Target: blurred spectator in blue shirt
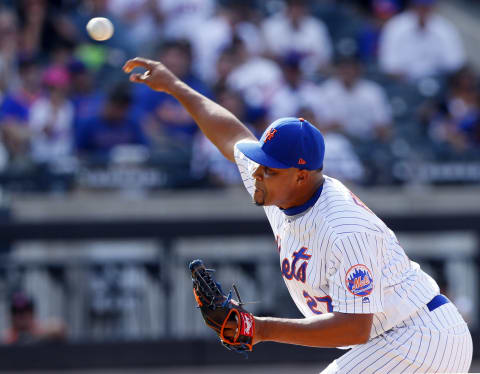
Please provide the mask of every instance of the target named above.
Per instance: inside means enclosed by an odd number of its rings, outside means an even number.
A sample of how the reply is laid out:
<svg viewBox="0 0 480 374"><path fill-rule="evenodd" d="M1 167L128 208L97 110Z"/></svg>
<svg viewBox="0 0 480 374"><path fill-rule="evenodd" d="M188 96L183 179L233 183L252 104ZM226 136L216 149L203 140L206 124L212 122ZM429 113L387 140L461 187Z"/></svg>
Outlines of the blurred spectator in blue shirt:
<svg viewBox="0 0 480 374"><path fill-rule="evenodd" d="M467 145L471 148L476 150L478 155L480 155L480 109L476 108L478 109L465 118L459 125L459 129L463 136Z"/></svg>
<svg viewBox="0 0 480 374"><path fill-rule="evenodd" d="M159 145L172 142L182 145L191 145L194 136L197 131L197 126L190 115L178 101L171 96L164 93L153 91L145 85L134 85L134 97L136 110L146 115L147 131L153 143ZM190 43L185 40L166 41L160 49L159 58L171 71L190 86L199 92L207 96L211 96L208 87L199 79L194 75L191 68L192 64L192 53Z"/></svg>
<svg viewBox="0 0 480 374"><path fill-rule="evenodd" d="M424 103L420 110L420 119L425 128L428 139L435 145L435 149L440 152L437 156L445 156L445 152L451 156L452 150L456 157L470 149L480 147L480 94L478 78L471 67L466 66L458 72L450 77L449 83L445 93L440 99Z"/></svg>
<svg viewBox="0 0 480 374"><path fill-rule="evenodd" d="M83 62L76 59L73 59L68 65L68 69L71 77L70 90L69 95L74 108L74 122L73 126L75 134L80 129L81 125L93 117L98 116L105 100L103 91L96 89L93 81L93 77L92 73Z"/></svg>
<svg viewBox="0 0 480 374"><path fill-rule="evenodd" d="M371 18L363 26L359 31L357 37L358 53L361 59L365 62L372 63L377 61L379 41L382 29L385 23L400 10L400 5L398 0L371 0L370 2Z"/></svg>
<svg viewBox="0 0 480 374"><path fill-rule="evenodd" d="M131 95L127 86L121 85L113 88L100 114L84 123L78 131L77 148L80 154L95 157L99 161L107 161L111 151L115 146L131 144L146 145L147 141L137 118L132 117L130 109L131 105Z"/></svg>

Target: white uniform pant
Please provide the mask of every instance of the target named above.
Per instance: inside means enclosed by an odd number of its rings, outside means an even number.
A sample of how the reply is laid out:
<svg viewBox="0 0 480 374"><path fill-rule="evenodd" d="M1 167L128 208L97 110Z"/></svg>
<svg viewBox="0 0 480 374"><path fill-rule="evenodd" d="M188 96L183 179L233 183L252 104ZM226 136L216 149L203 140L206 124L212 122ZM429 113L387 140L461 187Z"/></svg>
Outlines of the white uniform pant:
<svg viewBox="0 0 480 374"><path fill-rule="evenodd" d="M431 311L425 306L414 315L392 329L372 339L365 344L356 346L348 352L330 364L322 373L425 373L465 373L469 370L472 359L473 347L471 335L466 324L454 305L450 302Z"/></svg>

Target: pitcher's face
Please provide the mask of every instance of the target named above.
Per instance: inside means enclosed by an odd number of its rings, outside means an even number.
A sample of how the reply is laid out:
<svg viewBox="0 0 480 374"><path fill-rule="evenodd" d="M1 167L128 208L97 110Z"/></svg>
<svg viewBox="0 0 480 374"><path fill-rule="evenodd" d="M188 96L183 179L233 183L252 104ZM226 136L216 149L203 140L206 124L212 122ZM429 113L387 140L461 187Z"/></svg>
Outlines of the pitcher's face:
<svg viewBox="0 0 480 374"><path fill-rule="evenodd" d="M259 165L252 175L255 180L255 184L254 201L257 206L269 206L273 205L285 209L290 207L289 205L295 198L297 182L297 175L300 170L295 168L281 169L272 168L261 165Z"/></svg>

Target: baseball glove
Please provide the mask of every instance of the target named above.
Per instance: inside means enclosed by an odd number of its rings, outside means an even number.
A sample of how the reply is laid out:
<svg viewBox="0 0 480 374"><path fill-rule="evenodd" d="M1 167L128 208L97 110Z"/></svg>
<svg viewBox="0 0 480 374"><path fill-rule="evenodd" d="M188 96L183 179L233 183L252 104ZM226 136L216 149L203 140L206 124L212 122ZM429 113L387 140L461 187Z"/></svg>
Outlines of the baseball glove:
<svg viewBox="0 0 480 374"><path fill-rule="evenodd" d="M195 260L190 263L189 268L192 274L193 288L193 292L198 305L206 324L218 334L223 345L229 349L241 353L252 350L252 344L254 333L254 316L241 307L242 303L235 287L235 291L239 300L238 302L232 299L232 292L230 291L228 295L224 294L219 283L214 280L212 272L215 270L206 269L202 260Z"/></svg>

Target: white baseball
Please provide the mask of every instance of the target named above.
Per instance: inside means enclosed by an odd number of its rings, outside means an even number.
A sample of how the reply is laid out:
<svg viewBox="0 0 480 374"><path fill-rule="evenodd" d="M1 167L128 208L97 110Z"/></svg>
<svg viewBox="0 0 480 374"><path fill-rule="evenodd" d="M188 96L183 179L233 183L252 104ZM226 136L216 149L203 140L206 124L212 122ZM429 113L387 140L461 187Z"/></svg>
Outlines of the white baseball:
<svg viewBox="0 0 480 374"><path fill-rule="evenodd" d="M109 39L113 35L114 29L112 22L108 18L100 17L96 17L91 19L90 19L86 26L87 31L92 39L99 41L104 41Z"/></svg>

